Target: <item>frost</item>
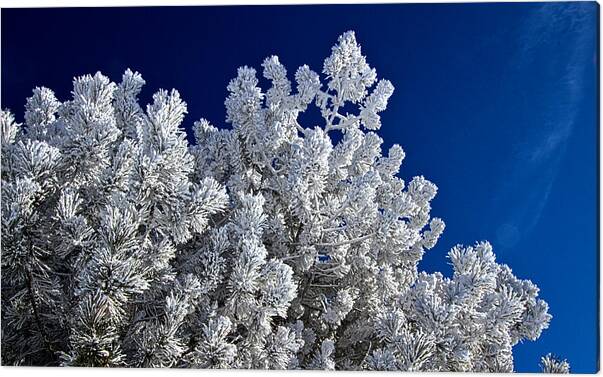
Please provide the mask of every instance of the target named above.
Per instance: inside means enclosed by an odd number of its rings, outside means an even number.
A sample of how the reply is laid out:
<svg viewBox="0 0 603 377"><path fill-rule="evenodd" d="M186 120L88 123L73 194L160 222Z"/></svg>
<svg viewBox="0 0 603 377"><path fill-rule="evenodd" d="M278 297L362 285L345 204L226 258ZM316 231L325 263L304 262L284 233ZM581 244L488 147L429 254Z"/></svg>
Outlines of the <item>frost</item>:
<svg viewBox="0 0 603 377"><path fill-rule="evenodd" d="M305 65L295 71L292 84L287 69L276 55L263 60L261 75L271 83L270 89L260 88L255 68L241 67L227 86L226 121L231 127L217 128L204 118L194 123L195 145L188 145L183 126L188 107L176 90L159 90L144 109L137 98L145 82L139 73L127 70L116 84L100 73L74 78L72 99L60 102L48 88L36 88L26 103L24 127L7 111L0 112L2 158L2 362L6 365L26 365L375 370L512 372L512 347L523 340L536 340L552 318L534 283L516 278L508 266L498 264L489 242L454 247L449 253L453 277L417 270L423 254L435 246L446 224L429 213L438 187L421 175L405 182L398 174L406 153L396 144L383 156L380 117L394 91L393 83L377 77L376 70L369 65L352 31L342 35L323 64L322 77ZM298 115L314 104L323 116L319 124L302 124ZM541 360L544 371L568 372L568 363L548 356Z"/></svg>

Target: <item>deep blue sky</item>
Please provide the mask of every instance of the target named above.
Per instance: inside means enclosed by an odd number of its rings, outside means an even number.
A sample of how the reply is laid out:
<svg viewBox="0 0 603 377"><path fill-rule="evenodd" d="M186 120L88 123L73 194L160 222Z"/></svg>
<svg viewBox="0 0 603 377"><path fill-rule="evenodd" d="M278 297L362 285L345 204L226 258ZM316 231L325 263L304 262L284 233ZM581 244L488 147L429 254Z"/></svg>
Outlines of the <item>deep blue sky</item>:
<svg viewBox="0 0 603 377"><path fill-rule="evenodd" d="M382 118L385 147L399 142L408 154L400 174L406 179L421 173L440 186L431 213L446 220L447 228L437 247L426 255L421 267L429 271L450 271L445 254L456 243L471 244L478 240L491 240L499 261L509 264L519 277L532 279L539 287L555 318L539 340L515 347L516 371L537 371L540 356L551 351L570 360L574 372L595 372L598 368L598 142L598 6L593 3L507 4L461 4L143 8L2 10L1 107L11 109L22 121L24 102L34 86L50 86L62 100L69 98L72 76L101 71L117 81L127 67L140 71L147 82L142 98L146 102L158 88L177 88L189 106L186 126L203 116L218 125L224 125L226 86L240 65L259 67L264 57L276 53L291 72L304 63L319 72L338 35L352 28L379 76L391 80L397 88Z"/></svg>

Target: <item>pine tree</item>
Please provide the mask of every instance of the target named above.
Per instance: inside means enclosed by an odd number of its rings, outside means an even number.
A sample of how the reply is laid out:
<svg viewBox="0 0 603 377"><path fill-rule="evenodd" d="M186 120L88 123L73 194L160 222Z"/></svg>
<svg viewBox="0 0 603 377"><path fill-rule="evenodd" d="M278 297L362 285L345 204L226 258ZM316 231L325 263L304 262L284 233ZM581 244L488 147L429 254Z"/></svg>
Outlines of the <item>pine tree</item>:
<svg viewBox="0 0 603 377"><path fill-rule="evenodd" d="M397 144L381 155L380 116L395 88L368 64L352 31L342 35L325 61L321 76L304 65L295 72L295 92L286 70L275 55L264 60L262 74L272 85L265 93L258 85L257 71L243 66L228 86L229 95L225 102L227 127L216 128L203 118L194 124L195 145L188 145L182 125L187 108L176 90L157 92L145 110L136 99L145 83L140 74L127 70L118 85L99 73L74 79L72 99L61 103L48 88L36 88L26 104L25 125L18 124L8 110L0 113L2 161L2 363L8 365L59 365L92 366L447 371L513 371L513 346L525 339L536 340L552 318L534 283L516 278L509 267L497 263L489 242L454 247L448 254L453 270L452 278L418 271L418 263L426 251L434 247L445 226L442 220L429 215L437 187L421 175L406 182L398 175L405 153ZM320 125L300 125L299 114L316 105L323 119ZM568 372L569 365L547 356L542 362L544 371Z"/></svg>

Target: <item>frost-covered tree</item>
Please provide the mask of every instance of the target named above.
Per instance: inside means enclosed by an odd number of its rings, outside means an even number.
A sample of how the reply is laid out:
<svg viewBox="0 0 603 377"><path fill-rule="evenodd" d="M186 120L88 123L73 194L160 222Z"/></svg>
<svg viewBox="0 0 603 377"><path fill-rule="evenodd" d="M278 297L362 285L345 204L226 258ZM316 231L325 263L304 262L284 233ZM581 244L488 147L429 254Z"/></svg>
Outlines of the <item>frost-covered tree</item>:
<svg viewBox="0 0 603 377"><path fill-rule="evenodd" d="M543 372L546 373L567 374L570 373L570 366L567 360L563 360L549 353L545 356L541 358L541 367Z"/></svg>
<svg viewBox="0 0 603 377"><path fill-rule="evenodd" d="M436 194L436 186L420 175L406 182L397 175L405 154L397 144L381 155L380 116L395 89L368 64L352 31L343 34L324 63L321 76L305 65L296 70L293 83L276 55L263 62L261 74L273 84L265 91L258 87L257 71L243 66L228 86L225 121L232 126L217 128L204 119L194 123L195 144L188 145L182 123L187 110L177 91L158 91L144 110L136 99L145 83L140 74L127 70L118 85L99 73L75 78L71 100L60 102L49 88L36 88L26 104L25 125L18 124L8 111L1 112L2 186L2 363L10 365L57 365L94 366L447 371L513 371L512 347L524 339L536 340L550 321L547 304L538 297L538 288L529 281L516 278L509 267L497 263L489 242L454 247L448 254L453 270L451 277L417 271L423 252L434 247L445 226L443 220L430 217L430 202ZM315 105L323 118L319 125L301 125L298 115ZM567 365L546 357L542 362L545 371L566 371Z"/></svg>

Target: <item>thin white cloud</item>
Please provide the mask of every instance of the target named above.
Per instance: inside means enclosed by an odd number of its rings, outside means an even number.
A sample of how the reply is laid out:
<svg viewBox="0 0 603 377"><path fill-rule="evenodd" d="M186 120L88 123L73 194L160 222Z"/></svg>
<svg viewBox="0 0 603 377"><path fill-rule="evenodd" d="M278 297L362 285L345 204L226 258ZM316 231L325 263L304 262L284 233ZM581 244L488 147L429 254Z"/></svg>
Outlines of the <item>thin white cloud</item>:
<svg viewBox="0 0 603 377"><path fill-rule="evenodd" d="M564 74L552 83L559 92L558 103L551 104L548 109L547 124L533 126L535 130L544 129L540 132L531 132L515 156L515 173L508 178L509 182L499 196L503 197L513 195L507 190L528 180L531 175L541 177L527 196L518 199L515 206L501 223L497 231L502 248L512 247L522 235L530 232L538 223L547 204L568 141L576 124L577 112L577 105L582 98L584 87L584 63L589 60L588 53L594 31L585 29L589 23L583 22L588 15L586 8L579 6L568 6L560 8L558 4L544 4L541 8L526 19L522 33L521 46L515 58L515 66L535 63L537 58L536 51L543 44L557 43L556 37L564 31L571 31L571 35L575 35L574 40L563 42L572 46L570 55L556 56L551 58L567 61ZM509 229L518 230L520 234L513 232L512 243L507 237Z"/></svg>

